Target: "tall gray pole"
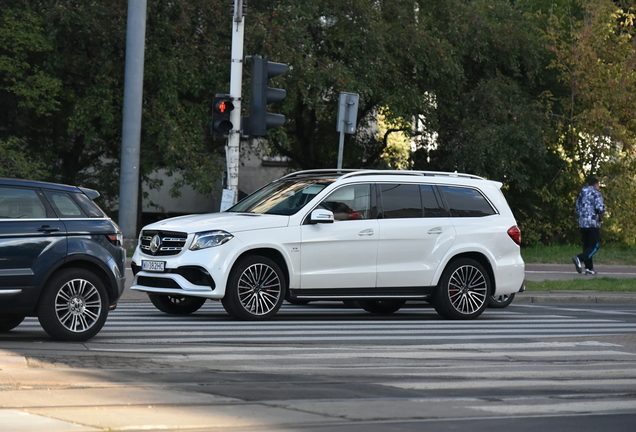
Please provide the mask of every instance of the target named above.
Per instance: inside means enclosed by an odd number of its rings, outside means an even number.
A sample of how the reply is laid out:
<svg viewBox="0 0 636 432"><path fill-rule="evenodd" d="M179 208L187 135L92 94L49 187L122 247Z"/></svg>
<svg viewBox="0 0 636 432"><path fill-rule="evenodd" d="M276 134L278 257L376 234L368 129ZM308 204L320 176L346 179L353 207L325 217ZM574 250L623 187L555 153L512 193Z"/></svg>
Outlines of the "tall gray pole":
<svg viewBox="0 0 636 432"><path fill-rule="evenodd" d="M127 34L126 45L122 144L120 174L119 209L119 225L122 230L124 239L124 246L128 249L135 247L137 240L137 216L138 215L140 143L144 68L144 54L147 0L128 0Z"/></svg>

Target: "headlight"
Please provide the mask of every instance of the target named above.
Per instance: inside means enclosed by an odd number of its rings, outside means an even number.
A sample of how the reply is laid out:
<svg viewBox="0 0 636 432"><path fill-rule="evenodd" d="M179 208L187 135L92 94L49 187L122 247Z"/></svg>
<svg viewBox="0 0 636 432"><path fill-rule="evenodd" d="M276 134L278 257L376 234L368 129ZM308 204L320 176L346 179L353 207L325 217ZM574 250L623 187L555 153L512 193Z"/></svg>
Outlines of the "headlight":
<svg viewBox="0 0 636 432"><path fill-rule="evenodd" d="M195 234L194 240L189 248L191 250L198 250L213 247L219 246L227 242L233 238L233 235L227 232L219 230L211 231L203 232Z"/></svg>

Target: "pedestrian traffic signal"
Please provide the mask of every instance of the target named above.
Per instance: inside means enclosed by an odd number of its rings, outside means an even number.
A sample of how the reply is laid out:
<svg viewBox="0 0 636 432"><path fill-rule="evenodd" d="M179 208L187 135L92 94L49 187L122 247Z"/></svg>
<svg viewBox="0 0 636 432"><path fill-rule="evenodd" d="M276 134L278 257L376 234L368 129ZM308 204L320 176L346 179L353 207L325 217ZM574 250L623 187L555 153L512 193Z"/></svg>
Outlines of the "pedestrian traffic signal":
<svg viewBox="0 0 636 432"><path fill-rule="evenodd" d="M285 116L280 114L267 113L267 105L283 100L286 96L286 91L283 89L272 88L268 87L268 80L284 73L288 69L286 64L271 62L256 55L251 57L250 115L246 122L246 135L253 137L265 136L267 130L281 126L285 121Z"/></svg>
<svg viewBox="0 0 636 432"><path fill-rule="evenodd" d="M231 95L218 94L214 97L212 113L212 134L222 137L226 137L233 128L233 125L230 119L231 112L234 108L234 106Z"/></svg>

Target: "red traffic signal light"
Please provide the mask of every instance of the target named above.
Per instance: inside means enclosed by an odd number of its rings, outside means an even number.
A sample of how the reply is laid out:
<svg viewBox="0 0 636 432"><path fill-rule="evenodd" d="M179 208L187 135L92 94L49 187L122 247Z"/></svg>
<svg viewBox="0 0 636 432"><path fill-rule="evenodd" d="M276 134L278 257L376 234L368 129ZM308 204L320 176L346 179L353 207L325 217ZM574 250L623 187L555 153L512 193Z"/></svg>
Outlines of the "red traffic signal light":
<svg viewBox="0 0 636 432"><path fill-rule="evenodd" d="M216 109L219 114L224 114L233 110L234 108L233 103L224 99L218 102L216 106Z"/></svg>
<svg viewBox="0 0 636 432"><path fill-rule="evenodd" d="M227 136L233 128L233 125L230 119L231 111L235 108L231 96L222 94L218 94L214 97L212 113L212 134L223 137Z"/></svg>

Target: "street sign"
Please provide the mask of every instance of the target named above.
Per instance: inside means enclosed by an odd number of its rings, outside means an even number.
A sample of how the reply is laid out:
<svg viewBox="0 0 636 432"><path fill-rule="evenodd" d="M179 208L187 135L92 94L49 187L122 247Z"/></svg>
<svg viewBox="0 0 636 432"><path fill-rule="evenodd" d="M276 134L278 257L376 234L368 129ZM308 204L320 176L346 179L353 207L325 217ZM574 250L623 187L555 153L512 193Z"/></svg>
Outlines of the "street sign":
<svg viewBox="0 0 636 432"><path fill-rule="evenodd" d="M356 129L357 113L358 109L359 95L355 93L340 92L337 125L337 131L351 134L355 133Z"/></svg>

